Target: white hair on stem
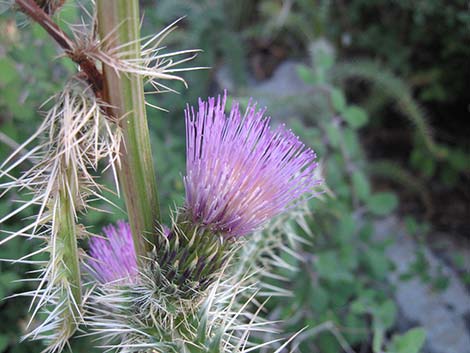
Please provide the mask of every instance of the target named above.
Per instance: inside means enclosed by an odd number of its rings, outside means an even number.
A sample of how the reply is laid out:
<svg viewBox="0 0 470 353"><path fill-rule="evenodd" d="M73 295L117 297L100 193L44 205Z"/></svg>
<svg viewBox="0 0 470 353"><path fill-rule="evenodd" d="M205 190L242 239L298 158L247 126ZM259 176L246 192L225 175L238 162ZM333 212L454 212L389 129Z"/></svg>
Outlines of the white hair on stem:
<svg viewBox="0 0 470 353"><path fill-rule="evenodd" d="M107 200L100 195L104 188L97 181L95 175L101 162L106 159L107 167L112 170L117 183L116 171L119 167L119 150L121 146L121 132L117 122L108 120L102 111L103 105L97 102L89 88L79 80L72 80L63 91L44 103L51 106L38 130L4 161L0 167L0 178L5 177L12 181L0 184L5 190L2 194L14 189L28 193L31 199L0 219L0 223L5 223L20 214L25 209L34 207L37 211L31 223L16 232L3 232L8 235L0 241L0 245L16 237L26 237L40 239L44 247L11 262L18 263L32 263L40 265L37 290L24 294L32 296L30 325L37 318L39 313L45 314L45 319L24 337L47 340L46 352L58 352L62 350L70 337L83 319L83 300L89 295L82 290L80 275L81 254L77 244L77 239L88 234L85 228L78 223L79 214L87 209L91 197ZM18 177L11 176L12 171L27 160L32 161L32 166ZM44 262L37 262L29 259L40 253L49 253L49 260ZM33 146L29 152L24 152L29 146Z"/></svg>
<svg viewBox="0 0 470 353"><path fill-rule="evenodd" d="M92 13L83 7L83 12L86 17L80 25L70 25L73 35L72 51L66 54L70 56L77 56L84 55L90 59L112 68L118 76L132 74L143 78L144 84L152 86L152 90L146 92L145 95L168 92L178 93L179 92L161 81L179 81L187 88L187 82L178 73L209 68L206 67L180 67L184 64L194 59L201 50L193 49L166 52L166 47L161 42L172 32L177 29L177 24L181 19L176 20L157 33L142 37L137 40L117 45L114 38L121 26L125 25L125 21L111 31L103 38L99 38L94 31L90 31L87 29L96 25L96 13ZM130 58L136 47L140 50L140 58ZM167 111L163 108L152 104L146 101L147 105L160 110Z"/></svg>

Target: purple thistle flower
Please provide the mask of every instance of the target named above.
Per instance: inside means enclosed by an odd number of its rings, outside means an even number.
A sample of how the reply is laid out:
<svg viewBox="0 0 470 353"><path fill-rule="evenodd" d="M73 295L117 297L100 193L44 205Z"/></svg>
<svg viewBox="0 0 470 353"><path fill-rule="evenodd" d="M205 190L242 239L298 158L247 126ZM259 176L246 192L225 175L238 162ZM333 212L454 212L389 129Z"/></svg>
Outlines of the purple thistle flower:
<svg viewBox="0 0 470 353"><path fill-rule="evenodd" d="M184 179L186 194L186 210L192 221L229 236L243 236L255 230L268 220L292 207L303 194L310 192L320 182L314 173L317 166L315 153L304 145L293 133L282 125L275 129L269 127L270 118L263 117L265 110L256 110L256 106L250 103L244 115L241 113L238 104L234 104L227 117L224 112L226 101L226 93L223 98L209 98L207 103L199 99L199 111L189 107L185 110L187 149L187 175Z"/></svg>
<svg viewBox="0 0 470 353"><path fill-rule="evenodd" d="M123 281L131 283L135 281L138 271L137 262L135 254L133 241L130 226L127 222L121 221L117 221L117 227L110 225L103 228L106 238L92 237L89 242L91 259L89 262L95 276L100 282L105 283Z"/></svg>

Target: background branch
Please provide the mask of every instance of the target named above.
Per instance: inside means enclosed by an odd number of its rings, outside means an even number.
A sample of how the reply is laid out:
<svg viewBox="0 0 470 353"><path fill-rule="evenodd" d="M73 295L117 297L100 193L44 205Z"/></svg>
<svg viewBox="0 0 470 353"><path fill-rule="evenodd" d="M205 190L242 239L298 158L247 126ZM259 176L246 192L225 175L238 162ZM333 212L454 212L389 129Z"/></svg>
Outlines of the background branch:
<svg viewBox="0 0 470 353"><path fill-rule="evenodd" d="M65 52L69 58L79 65L86 77L86 81L90 84L97 98L102 98L103 82L102 75L93 61L89 59L85 53L76 50L74 41L59 27L45 11L32 0L15 0L15 2L21 11L44 28L47 32L61 47Z"/></svg>

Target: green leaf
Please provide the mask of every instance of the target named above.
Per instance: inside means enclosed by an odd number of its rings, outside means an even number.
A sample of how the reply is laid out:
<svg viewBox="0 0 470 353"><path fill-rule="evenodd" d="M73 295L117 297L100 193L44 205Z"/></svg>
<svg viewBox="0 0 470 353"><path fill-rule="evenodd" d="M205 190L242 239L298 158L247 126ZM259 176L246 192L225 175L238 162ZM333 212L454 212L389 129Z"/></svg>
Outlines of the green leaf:
<svg viewBox="0 0 470 353"><path fill-rule="evenodd" d="M297 65L296 70L298 75L305 83L310 84L312 85L316 83L316 77L311 68L307 66L303 65Z"/></svg>
<svg viewBox="0 0 470 353"><path fill-rule="evenodd" d="M434 175L436 168L437 167L436 162L432 157L429 156L423 160L420 168L424 175L430 178L431 177Z"/></svg>
<svg viewBox="0 0 470 353"><path fill-rule="evenodd" d="M369 181L364 173L360 170L355 170L352 174L352 180L353 188L355 192L359 199L366 201L368 198L370 194L370 185Z"/></svg>
<svg viewBox="0 0 470 353"><path fill-rule="evenodd" d="M453 261L456 267L463 269L465 268L465 256L461 253L457 253L452 256Z"/></svg>
<svg viewBox="0 0 470 353"><path fill-rule="evenodd" d="M79 14L78 11L78 7L74 6L63 6L60 10L55 16L59 25L62 30L66 31L69 29L70 23L73 23L77 22Z"/></svg>
<svg viewBox="0 0 470 353"><path fill-rule="evenodd" d="M223 333L224 333L223 330L219 330L210 342L208 349L208 353L220 353L221 351L221 345Z"/></svg>
<svg viewBox="0 0 470 353"><path fill-rule="evenodd" d="M204 339L207 334L207 316L205 312L203 312L201 316L197 331L197 342L200 343L204 342Z"/></svg>
<svg viewBox="0 0 470 353"><path fill-rule="evenodd" d="M398 203L398 199L396 195L392 193L388 192L380 192L372 195L367 201L367 206L369 211L376 215L383 216L389 214L397 207Z"/></svg>
<svg viewBox="0 0 470 353"><path fill-rule="evenodd" d="M321 313L325 311L327 309L329 300L329 296L327 292L323 287L319 286L314 286L316 287L311 290L311 299L310 304L312 309L317 313Z"/></svg>
<svg viewBox="0 0 470 353"><path fill-rule="evenodd" d="M16 289L22 285L19 281L18 283L19 278L17 274L15 272L9 271L8 272L4 272L0 274L0 299L2 299L6 296L12 293Z"/></svg>
<svg viewBox="0 0 470 353"><path fill-rule="evenodd" d="M470 285L470 273L463 273L462 276L463 281L466 285Z"/></svg>
<svg viewBox="0 0 470 353"><path fill-rule="evenodd" d="M326 166L326 176L327 184L333 189L337 192L338 186L339 185L345 184L343 178L342 179L344 164L342 164L340 160L336 160L335 158L331 158L327 161ZM338 153L334 153L334 155L339 155Z"/></svg>
<svg viewBox="0 0 470 353"><path fill-rule="evenodd" d="M425 330L419 327L410 330L402 335L394 335L390 346L388 350L394 353L419 353L425 342L426 334Z"/></svg>
<svg viewBox="0 0 470 353"><path fill-rule="evenodd" d="M442 181L446 186L451 187L455 186L458 181L459 177L459 173L454 169L448 168L446 168L440 171L440 178Z"/></svg>
<svg viewBox="0 0 470 353"><path fill-rule="evenodd" d="M325 50L318 50L315 54L315 61L316 67L325 71L329 69L333 66L334 62L334 56L331 51Z"/></svg>
<svg viewBox="0 0 470 353"><path fill-rule="evenodd" d="M448 159L451 166L458 171L468 171L470 168L470 155L466 153L462 150L456 149L452 149L449 154Z"/></svg>
<svg viewBox="0 0 470 353"><path fill-rule="evenodd" d="M0 58L0 84L5 85L17 79L18 77L19 76L14 63L10 58L6 57L4 58Z"/></svg>
<svg viewBox="0 0 470 353"><path fill-rule="evenodd" d="M370 222L366 222L361 229L359 233L359 235L360 239L366 242L369 242L374 232L374 227L372 223Z"/></svg>
<svg viewBox="0 0 470 353"><path fill-rule="evenodd" d="M37 39L46 39L48 35L46 31L42 26L37 23L32 23L31 28L32 35Z"/></svg>
<svg viewBox="0 0 470 353"><path fill-rule="evenodd" d="M357 159L361 157L360 153L361 153L360 143L359 140L357 132L351 128L347 127L346 126L343 130L343 139L344 145L350 158L353 159Z"/></svg>
<svg viewBox="0 0 470 353"><path fill-rule="evenodd" d="M345 328L344 332L348 341L351 345L355 345L368 340L369 325L365 318L361 315L357 315L353 313L348 313L345 319L344 324Z"/></svg>
<svg viewBox="0 0 470 353"><path fill-rule="evenodd" d="M330 333L328 332L324 332L326 333L320 335L316 341L316 343L319 347L319 351L323 353L339 353L341 348L336 338Z"/></svg>
<svg viewBox="0 0 470 353"><path fill-rule="evenodd" d="M306 281L301 278L296 283L296 287L294 292L295 296L295 302L300 304L304 304L305 302L308 306L310 300L312 289L312 284L310 281ZM286 275L288 275L287 272Z"/></svg>
<svg viewBox="0 0 470 353"><path fill-rule="evenodd" d="M355 314L359 315L367 313L371 313L377 305L377 298L381 293L376 290L368 288L359 288L357 294L357 299L351 302L350 307L351 312Z"/></svg>
<svg viewBox="0 0 470 353"><path fill-rule="evenodd" d="M340 248L339 255L341 257L341 261L344 266L348 269L352 271L353 270L355 270L358 264L358 254L356 248L349 245L348 246L344 246Z"/></svg>
<svg viewBox="0 0 470 353"><path fill-rule="evenodd" d="M364 255L363 260L366 262L372 273L376 278L381 279L385 278L390 266L389 260L385 255L383 251L381 251L371 248L370 247Z"/></svg>
<svg viewBox="0 0 470 353"><path fill-rule="evenodd" d="M432 280L432 288L437 291L443 291L447 289L449 285L450 281L449 277L446 276L446 275L440 274L442 275L435 276Z"/></svg>
<svg viewBox="0 0 470 353"><path fill-rule="evenodd" d="M345 214L340 220L337 227L336 234L338 241L344 243L348 243L351 241L356 229L356 223L352 215L353 214Z"/></svg>
<svg viewBox="0 0 470 353"><path fill-rule="evenodd" d="M9 341L8 336L4 335L0 335L0 352L4 352L8 346L9 345Z"/></svg>
<svg viewBox="0 0 470 353"><path fill-rule="evenodd" d="M350 306L351 312L357 314L362 314L368 311L364 302L358 299L354 301L353 301Z"/></svg>
<svg viewBox="0 0 470 353"><path fill-rule="evenodd" d="M328 280L336 282L337 281L353 281L353 275L348 269L342 261L339 261L339 254L335 251L326 251L317 255L317 259L315 265L316 270L320 276Z"/></svg>
<svg viewBox="0 0 470 353"><path fill-rule="evenodd" d="M341 133L337 125L333 123L330 123L325 126L327 136L332 147L338 147L341 140Z"/></svg>
<svg viewBox="0 0 470 353"><path fill-rule="evenodd" d="M405 226L407 231L410 235L415 235L417 234L419 230L419 226L415 218L411 216L406 216L404 219Z"/></svg>
<svg viewBox="0 0 470 353"><path fill-rule="evenodd" d="M374 326L380 327L385 330L389 328L394 324L396 317L397 313L397 309L395 303L391 300L387 300L373 309L374 322Z"/></svg>
<svg viewBox="0 0 470 353"><path fill-rule="evenodd" d="M343 113L346 108L346 99L342 91L338 89L334 88L332 88L330 96L332 105L335 110L339 113Z"/></svg>
<svg viewBox="0 0 470 353"><path fill-rule="evenodd" d="M353 128L357 129L364 126L368 121L368 117L366 112L361 108L357 106L349 106L343 113L343 117L346 122Z"/></svg>
<svg viewBox="0 0 470 353"><path fill-rule="evenodd" d="M431 177L434 175L436 168L436 162L434 158L425 151L419 148L415 148L410 156L410 161L413 167L417 168L419 170L427 177Z"/></svg>

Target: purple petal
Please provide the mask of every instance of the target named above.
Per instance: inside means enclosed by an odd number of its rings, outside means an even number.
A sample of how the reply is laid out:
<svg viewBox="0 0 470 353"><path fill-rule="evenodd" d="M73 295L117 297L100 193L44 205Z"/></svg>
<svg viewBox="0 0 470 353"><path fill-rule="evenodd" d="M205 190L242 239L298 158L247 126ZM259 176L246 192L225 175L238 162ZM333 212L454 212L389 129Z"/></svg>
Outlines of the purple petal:
<svg viewBox="0 0 470 353"><path fill-rule="evenodd" d="M222 98L209 98L207 102L200 100L198 112L188 106L185 111L187 148L187 174L184 180L186 192L186 208L193 221L230 236L241 236L252 232L273 217L292 207L301 196L312 191L320 182L315 176L315 153L304 145L294 134L283 125L274 130L269 126L270 119L264 117L265 110L256 110L256 106L250 103L245 113L241 113L238 104L234 104L228 116L224 113L226 101L226 95Z"/></svg>
<svg viewBox="0 0 470 353"><path fill-rule="evenodd" d="M102 228L106 238L92 237L89 242L91 259L89 264L93 270L94 274L98 280L104 283L119 281L134 282L137 276L137 262L135 254L133 241L130 227L128 223L123 221L117 221L117 227L112 225Z"/></svg>

